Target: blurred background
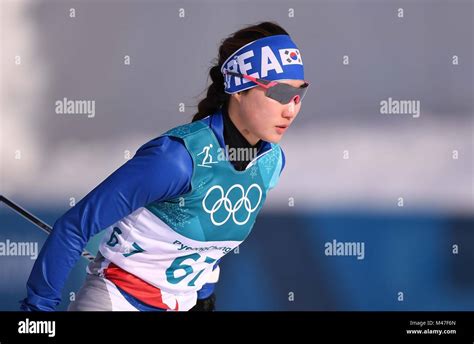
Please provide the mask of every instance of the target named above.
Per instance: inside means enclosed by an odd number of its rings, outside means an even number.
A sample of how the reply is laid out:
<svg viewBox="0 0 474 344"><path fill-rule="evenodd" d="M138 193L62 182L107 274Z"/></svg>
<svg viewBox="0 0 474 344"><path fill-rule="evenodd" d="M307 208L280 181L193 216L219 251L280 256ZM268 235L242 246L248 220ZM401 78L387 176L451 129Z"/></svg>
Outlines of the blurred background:
<svg viewBox="0 0 474 344"><path fill-rule="evenodd" d="M249 238L235 251L222 258L221 277L216 291L218 310L474 310L474 286L473 89L473 1L199 1L50 1L5 1L1 2L1 57L0 110L1 192L51 225L63 214L128 159L144 144L172 127L189 122L210 83L208 74L222 40L240 28L270 19L287 29L302 53L306 79L312 83L296 121L281 143L287 163L277 188L271 192ZM26 282L34 262L29 256L0 256L0 310L18 310L18 301L26 295ZM2 204L0 208L0 242L37 242L40 249L47 235ZM95 116L56 114L56 100L95 100ZM387 99L420 101L420 115L381 113L381 102ZM81 259L70 275L59 310L66 309L71 294L79 289L85 277L86 260ZM364 243L364 257L327 255L326 243ZM95 253L101 233L90 241L88 249Z"/></svg>

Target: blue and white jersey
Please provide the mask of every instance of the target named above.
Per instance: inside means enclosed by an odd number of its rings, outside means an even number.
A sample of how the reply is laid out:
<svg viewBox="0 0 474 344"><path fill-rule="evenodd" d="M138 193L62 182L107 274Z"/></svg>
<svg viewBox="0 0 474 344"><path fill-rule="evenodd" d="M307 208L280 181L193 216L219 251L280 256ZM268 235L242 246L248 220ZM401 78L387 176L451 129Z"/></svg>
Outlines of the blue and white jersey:
<svg viewBox="0 0 474 344"><path fill-rule="evenodd" d="M140 147L135 156L112 174L59 219L55 223L52 232L38 256L27 284L28 297L23 302L22 309L53 310L60 301L60 294L68 274L79 258L82 251L91 237L102 230L107 229L99 250L104 259L99 272L121 287L120 283L124 283L124 290L132 284L131 294L140 287L150 293L156 291L159 307L176 310L188 310L194 305L201 289L209 293L206 283L216 282L216 261L236 247L247 237L264 202L268 191L275 186L284 165L284 157L279 145L262 142L257 156L244 171L236 171L228 160L217 159L218 150L225 148L222 113L219 111L205 119L177 127Z"/></svg>
<svg viewBox="0 0 474 344"><path fill-rule="evenodd" d="M271 143L270 148L249 164L246 170L237 172L227 159L219 159L220 147L216 136L206 123L197 121L176 128L164 134L181 138L193 160L193 172L190 191L176 198L163 201L151 202L110 227L99 249L103 256L114 264L113 275L108 275L108 266L104 270L104 276L110 279L120 287L133 295L140 295L142 301L155 306L175 310L187 310L195 305L198 291L203 285L211 280L214 264L223 256L238 246L248 235L265 200L267 192L276 184L280 174L282 163L281 152L278 145ZM117 273L116 265L149 284L129 282L125 273Z"/></svg>

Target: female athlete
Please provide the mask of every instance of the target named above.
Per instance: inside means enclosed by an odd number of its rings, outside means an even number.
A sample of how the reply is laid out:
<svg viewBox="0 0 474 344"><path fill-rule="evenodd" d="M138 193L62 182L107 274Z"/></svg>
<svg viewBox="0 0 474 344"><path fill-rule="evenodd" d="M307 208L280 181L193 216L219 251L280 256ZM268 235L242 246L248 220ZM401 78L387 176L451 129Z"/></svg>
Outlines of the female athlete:
<svg viewBox="0 0 474 344"><path fill-rule="evenodd" d="M35 263L27 284L27 296L21 303L21 309L27 311L53 311L59 303L66 279L90 238L102 230L106 231L95 260L88 265L86 281L68 308L73 311L113 311L214 310L214 286L218 279L220 259L239 245L247 238L270 190L276 185L285 163L284 155L278 143L296 118L309 84L305 81L301 54L287 32L274 22L264 22L238 30L222 42L216 64L209 70L212 83L191 122L174 128L141 146L133 158L118 169L57 220Z"/></svg>

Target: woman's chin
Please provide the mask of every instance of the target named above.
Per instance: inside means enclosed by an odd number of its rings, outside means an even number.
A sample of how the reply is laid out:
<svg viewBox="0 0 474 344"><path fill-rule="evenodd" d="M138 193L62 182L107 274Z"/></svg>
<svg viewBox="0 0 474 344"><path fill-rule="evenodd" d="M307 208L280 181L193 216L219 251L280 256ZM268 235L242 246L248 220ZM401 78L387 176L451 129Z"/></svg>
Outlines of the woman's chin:
<svg viewBox="0 0 474 344"><path fill-rule="evenodd" d="M284 135L280 135L277 134L273 135L269 135L265 138L261 138L265 141L276 144L279 143L283 136Z"/></svg>

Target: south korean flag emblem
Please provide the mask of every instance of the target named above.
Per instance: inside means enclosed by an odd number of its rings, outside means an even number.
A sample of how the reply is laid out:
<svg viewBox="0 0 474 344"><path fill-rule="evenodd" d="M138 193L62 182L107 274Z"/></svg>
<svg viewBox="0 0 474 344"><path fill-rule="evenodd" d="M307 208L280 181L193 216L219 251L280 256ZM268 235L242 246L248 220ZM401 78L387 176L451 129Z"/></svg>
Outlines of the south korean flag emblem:
<svg viewBox="0 0 474 344"><path fill-rule="evenodd" d="M289 65L298 64L303 65L300 53L298 49L279 49L280 57L283 65Z"/></svg>

